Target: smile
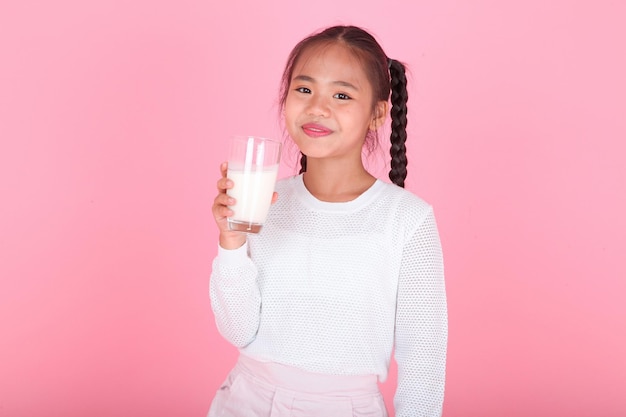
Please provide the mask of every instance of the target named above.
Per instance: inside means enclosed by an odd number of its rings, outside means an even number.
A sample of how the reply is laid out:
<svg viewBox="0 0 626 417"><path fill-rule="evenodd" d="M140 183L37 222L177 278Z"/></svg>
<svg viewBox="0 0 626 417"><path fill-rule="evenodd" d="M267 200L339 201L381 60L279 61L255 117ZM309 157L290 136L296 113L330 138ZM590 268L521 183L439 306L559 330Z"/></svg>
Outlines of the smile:
<svg viewBox="0 0 626 417"><path fill-rule="evenodd" d="M316 138L325 136L330 135L333 131L323 126L318 124L312 123L307 123L302 126L302 129L307 136Z"/></svg>

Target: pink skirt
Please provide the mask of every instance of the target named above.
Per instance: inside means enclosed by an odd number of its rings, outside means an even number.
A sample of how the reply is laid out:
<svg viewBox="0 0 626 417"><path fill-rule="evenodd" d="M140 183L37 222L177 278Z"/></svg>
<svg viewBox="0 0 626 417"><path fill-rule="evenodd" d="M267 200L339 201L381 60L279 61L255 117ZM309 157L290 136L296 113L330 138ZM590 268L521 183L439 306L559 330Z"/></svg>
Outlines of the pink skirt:
<svg viewBox="0 0 626 417"><path fill-rule="evenodd" d="M388 416L377 382L377 377L373 375L353 376L318 374L305 371L292 367L271 362L261 362L241 354L237 363L217 392L209 410L208 417L382 417Z"/></svg>

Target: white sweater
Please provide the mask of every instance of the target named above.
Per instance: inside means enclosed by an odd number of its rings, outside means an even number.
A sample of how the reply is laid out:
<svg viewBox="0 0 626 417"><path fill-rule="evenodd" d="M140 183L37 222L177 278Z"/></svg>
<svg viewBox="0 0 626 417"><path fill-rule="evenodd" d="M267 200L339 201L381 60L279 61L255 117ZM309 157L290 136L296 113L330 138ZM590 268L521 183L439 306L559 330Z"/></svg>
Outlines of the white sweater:
<svg viewBox="0 0 626 417"><path fill-rule="evenodd" d="M236 250L219 249L213 264L210 288L212 306L220 334L246 354L259 360L272 361L314 372L332 374L377 374L382 382L386 379L393 348L398 366L398 381L394 402L397 417L441 416L443 402L447 338L447 310L441 246L432 207L406 190L379 180L355 200L342 203L321 202L308 192L300 175L278 181L276 188L280 198L271 208L267 221L258 235L249 235L246 245Z"/></svg>

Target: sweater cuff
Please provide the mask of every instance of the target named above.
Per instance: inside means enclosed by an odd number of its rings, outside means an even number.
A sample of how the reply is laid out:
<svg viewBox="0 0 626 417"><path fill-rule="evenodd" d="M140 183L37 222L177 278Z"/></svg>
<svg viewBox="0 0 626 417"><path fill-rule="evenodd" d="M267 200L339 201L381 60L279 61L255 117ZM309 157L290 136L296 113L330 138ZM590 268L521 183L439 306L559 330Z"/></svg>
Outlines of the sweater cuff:
<svg viewBox="0 0 626 417"><path fill-rule="evenodd" d="M242 246L236 249L223 249L218 243L218 253L217 253L220 263L224 265L236 265L241 264L242 260L248 259L248 245L247 240Z"/></svg>

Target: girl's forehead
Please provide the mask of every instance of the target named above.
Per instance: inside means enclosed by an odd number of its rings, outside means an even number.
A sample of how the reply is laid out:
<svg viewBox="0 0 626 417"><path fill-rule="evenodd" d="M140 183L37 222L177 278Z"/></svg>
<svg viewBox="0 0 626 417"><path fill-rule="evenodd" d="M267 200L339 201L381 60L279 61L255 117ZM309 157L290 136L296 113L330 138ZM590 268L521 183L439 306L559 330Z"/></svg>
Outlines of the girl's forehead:
<svg viewBox="0 0 626 417"><path fill-rule="evenodd" d="M301 75L310 72L332 74L339 76L353 78L359 78L366 77L361 61L352 49L340 43L334 42L332 43L326 43L312 46L303 51L295 63L292 78L296 76Z"/></svg>

